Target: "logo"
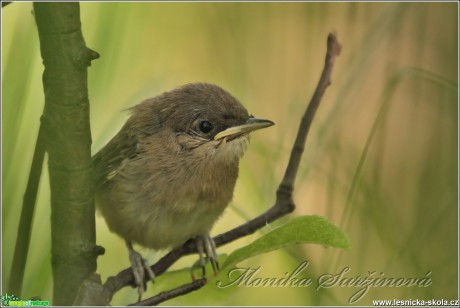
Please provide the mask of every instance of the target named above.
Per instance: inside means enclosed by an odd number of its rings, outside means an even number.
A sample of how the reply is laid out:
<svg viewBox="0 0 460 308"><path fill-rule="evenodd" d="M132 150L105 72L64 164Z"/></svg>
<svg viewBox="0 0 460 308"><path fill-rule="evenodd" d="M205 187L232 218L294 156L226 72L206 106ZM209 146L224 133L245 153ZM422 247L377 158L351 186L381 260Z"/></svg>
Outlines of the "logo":
<svg viewBox="0 0 460 308"><path fill-rule="evenodd" d="M26 307L41 306L49 306L49 301L33 300L19 300L19 298L12 294L2 294L1 297L1 305L4 306Z"/></svg>

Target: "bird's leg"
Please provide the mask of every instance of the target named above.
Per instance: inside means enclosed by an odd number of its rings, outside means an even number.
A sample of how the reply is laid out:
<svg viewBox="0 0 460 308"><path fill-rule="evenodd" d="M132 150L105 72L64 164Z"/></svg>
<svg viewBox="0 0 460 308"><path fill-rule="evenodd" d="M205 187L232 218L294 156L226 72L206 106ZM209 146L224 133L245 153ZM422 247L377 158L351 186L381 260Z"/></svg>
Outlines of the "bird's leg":
<svg viewBox="0 0 460 308"><path fill-rule="evenodd" d="M132 245L131 241L126 241L126 244L129 251L129 257L135 281L138 288L139 298L139 302L141 299L141 297L144 292L146 288L145 275L146 271L149 279L150 280L154 281L155 276L153 272L149 266L146 260L139 253L135 251Z"/></svg>
<svg viewBox="0 0 460 308"><path fill-rule="evenodd" d="M202 275L204 278L205 274L205 266L204 251L204 247L203 238L200 236L196 238L196 245L199 257L200 265L202 269Z"/></svg>
<svg viewBox="0 0 460 308"><path fill-rule="evenodd" d="M214 274L217 274L219 270L219 266L216 248L215 242L214 242L213 238L208 235L207 236L205 241L205 245L208 257L210 258L211 264L213 268Z"/></svg>
<svg viewBox="0 0 460 308"><path fill-rule="evenodd" d="M205 276L205 266L204 253L206 254L209 259L213 269L215 275L217 273L219 269L219 265L217 259L216 247L214 242L212 238L208 235L204 235L206 236L198 236L196 239L196 243L201 265L203 270L203 276Z"/></svg>

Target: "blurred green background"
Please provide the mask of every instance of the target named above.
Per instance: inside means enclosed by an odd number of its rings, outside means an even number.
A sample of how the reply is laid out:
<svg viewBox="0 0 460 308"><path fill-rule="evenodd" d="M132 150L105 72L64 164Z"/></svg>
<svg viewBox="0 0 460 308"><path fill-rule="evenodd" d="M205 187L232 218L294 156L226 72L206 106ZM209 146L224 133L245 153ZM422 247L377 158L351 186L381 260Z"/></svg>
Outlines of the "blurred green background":
<svg viewBox="0 0 460 308"><path fill-rule="evenodd" d="M329 249L315 245L301 245L255 257L241 263L240 267L261 267L258 277L283 277L305 259L311 263L303 275L315 280L325 273L339 273L344 267L351 267L345 277L373 277L404 278L424 278L430 270L432 283L429 287L374 287L356 305L370 305L373 299L458 299L458 179L457 56L458 36L457 3L88 3L81 3L81 17L84 36L88 46L102 55L89 69L89 87L94 154L120 129L128 115L123 110L145 99L189 82L204 81L218 84L236 96L256 116L273 120L277 125L253 135L251 144L240 166L241 172L232 204L214 228L213 235L225 231L268 209L274 202L275 192L284 172L301 115L314 90L323 65L327 33L336 30L343 48L332 75L332 85L327 91L312 126L295 189L296 215L323 215L348 232L352 245L351 251ZM41 79L43 69L31 3L15 3L2 10L2 164L2 285L8 284L21 206L44 101ZM359 288L338 286L317 290L312 286L304 288L246 287L217 288L212 284L197 292L165 303L171 305L344 305ZM46 171L41 181L22 298L40 295L43 300L51 299L49 184ZM106 254L98 259L98 270L103 280L128 266L128 256L122 240L109 232L103 219L97 216L97 243L106 248ZM250 236L220 248L219 253L228 253L284 222L285 218ZM136 301L135 289L125 288L114 299L113 304L121 305ZM160 277L144 298L162 290L168 282ZM177 263L174 269L190 266L198 257L190 256ZM141 250L152 263L162 254ZM181 283L182 279L169 278L169 283Z"/></svg>

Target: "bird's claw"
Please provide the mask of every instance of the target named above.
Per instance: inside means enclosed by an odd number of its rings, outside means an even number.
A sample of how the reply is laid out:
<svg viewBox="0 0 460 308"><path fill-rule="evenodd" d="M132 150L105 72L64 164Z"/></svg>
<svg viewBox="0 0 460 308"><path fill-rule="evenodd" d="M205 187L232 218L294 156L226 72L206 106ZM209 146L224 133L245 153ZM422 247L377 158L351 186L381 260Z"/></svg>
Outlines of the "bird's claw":
<svg viewBox="0 0 460 308"><path fill-rule="evenodd" d="M216 248L214 241L209 235L204 236L200 236L196 238L196 244L202 269L202 274L204 278L206 273L205 264L206 266L204 255L205 255L209 258L214 274L217 274L219 270L219 266L217 257Z"/></svg>
<svg viewBox="0 0 460 308"><path fill-rule="evenodd" d="M127 243L129 251L129 257L134 278L136 286L138 287L139 301L141 300L142 295L146 289L146 273L148 280L154 282L155 276L153 272L149 266L146 259L145 259L137 252L133 248L131 243Z"/></svg>

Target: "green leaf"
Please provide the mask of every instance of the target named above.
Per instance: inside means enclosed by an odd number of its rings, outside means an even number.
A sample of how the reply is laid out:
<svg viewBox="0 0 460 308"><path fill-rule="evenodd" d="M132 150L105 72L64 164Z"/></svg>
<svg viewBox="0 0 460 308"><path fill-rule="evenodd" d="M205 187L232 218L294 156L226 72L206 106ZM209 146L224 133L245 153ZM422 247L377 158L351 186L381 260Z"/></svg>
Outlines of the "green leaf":
<svg viewBox="0 0 460 308"><path fill-rule="evenodd" d="M325 218L318 216L301 216L293 219L289 222L271 231L265 235L246 246L236 250L229 255L221 269L237 264L241 261L257 255L281 248L292 244L311 243L340 248L348 249L350 245L348 237L345 232L334 225Z"/></svg>

